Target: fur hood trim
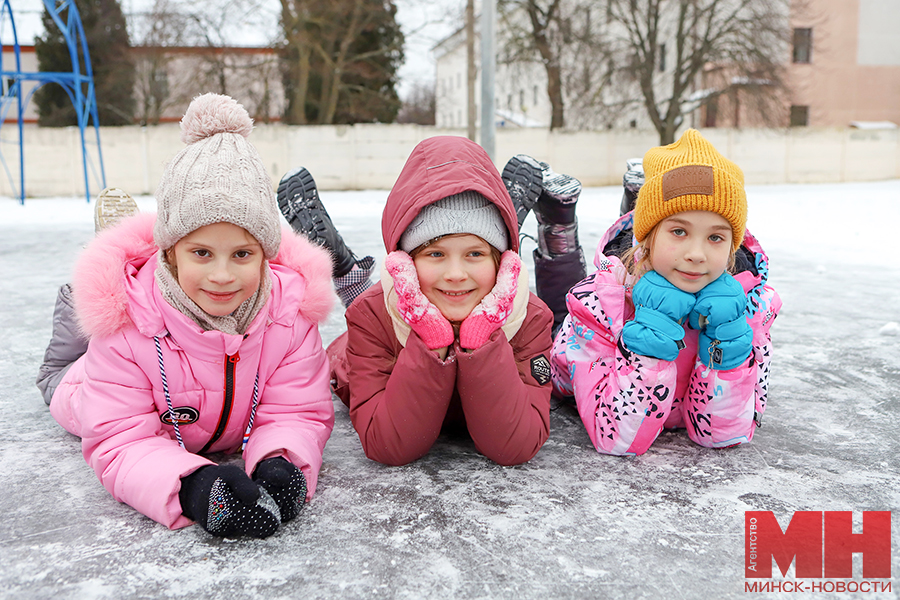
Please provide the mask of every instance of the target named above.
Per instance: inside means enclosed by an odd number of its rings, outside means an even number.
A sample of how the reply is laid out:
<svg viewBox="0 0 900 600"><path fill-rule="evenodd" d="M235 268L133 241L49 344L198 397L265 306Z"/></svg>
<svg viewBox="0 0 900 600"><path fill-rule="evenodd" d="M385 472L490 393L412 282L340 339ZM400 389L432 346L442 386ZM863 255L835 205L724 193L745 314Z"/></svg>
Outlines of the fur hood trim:
<svg viewBox="0 0 900 600"><path fill-rule="evenodd" d="M128 312L129 301L126 280L157 254L158 249L153 240L153 228L156 217L155 213L142 213L123 220L115 226L98 234L77 260L73 280L73 296L80 329L89 337L105 337L135 326ZM302 277L305 283L305 290L297 308L300 315L314 323L320 323L329 315L336 298L331 277L332 265L330 253L284 227L279 254L269 262L288 268Z"/></svg>

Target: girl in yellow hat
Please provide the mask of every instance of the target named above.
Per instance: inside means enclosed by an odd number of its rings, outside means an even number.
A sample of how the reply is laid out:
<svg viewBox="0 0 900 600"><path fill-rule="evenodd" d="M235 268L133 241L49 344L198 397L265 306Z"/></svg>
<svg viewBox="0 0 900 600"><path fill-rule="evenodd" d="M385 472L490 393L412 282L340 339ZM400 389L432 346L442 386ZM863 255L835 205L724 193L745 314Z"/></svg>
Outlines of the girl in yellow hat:
<svg viewBox="0 0 900 600"><path fill-rule="evenodd" d="M573 397L596 450L611 455L637 455L645 453L664 428L686 428L690 439L705 447L726 447L749 442L765 411L771 346L769 328L781 305L780 297L767 285L768 259L755 238L746 231L747 205L742 170L724 157L695 130L688 130L676 143L648 150L643 162L646 181L640 190L634 211L622 216L600 241L594 261L598 270L574 286L567 295L568 314L555 337L551 366L555 394Z"/></svg>

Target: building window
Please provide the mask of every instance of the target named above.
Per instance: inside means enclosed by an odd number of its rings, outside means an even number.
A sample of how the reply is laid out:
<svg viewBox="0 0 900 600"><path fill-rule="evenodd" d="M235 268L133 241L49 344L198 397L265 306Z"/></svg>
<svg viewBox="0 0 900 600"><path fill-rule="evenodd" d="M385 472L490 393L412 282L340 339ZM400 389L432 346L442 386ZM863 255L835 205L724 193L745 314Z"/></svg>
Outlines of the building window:
<svg viewBox="0 0 900 600"><path fill-rule="evenodd" d="M812 40L812 29L808 28L795 28L793 31L793 62L806 64L811 62Z"/></svg>
<svg viewBox="0 0 900 600"><path fill-rule="evenodd" d="M790 109L790 126L795 127L809 126L809 107L807 106L792 105Z"/></svg>
<svg viewBox="0 0 900 600"><path fill-rule="evenodd" d="M717 99L713 98L706 104L705 109L704 127L711 128L716 127L718 104Z"/></svg>
<svg viewBox="0 0 900 600"><path fill-rule="evenodd" d="M533 85L533 105L537 106L538 102L539 94L539 88L536 84L534 87Z"/></svg>
<svg viewBox="0 0 900 600"><path fill-rule="evenodd" d="M3 80L2 95L6 97L15 97L18 90L15 86L15 79L13 78L4 77Z"/></svg>
<svg viewBox="0 0 900 600"><path fill-rule="evenodd" d="M461 75L461 73L457 73L457 89L458 89L462 88Z"/></svg>
<svg viewBox="0 0 900 600"><path fill-rule="evenodd" d="M666 67L666 47L664 43L659 45L659 57L658 68L659 72L664 72Z"/></svg>

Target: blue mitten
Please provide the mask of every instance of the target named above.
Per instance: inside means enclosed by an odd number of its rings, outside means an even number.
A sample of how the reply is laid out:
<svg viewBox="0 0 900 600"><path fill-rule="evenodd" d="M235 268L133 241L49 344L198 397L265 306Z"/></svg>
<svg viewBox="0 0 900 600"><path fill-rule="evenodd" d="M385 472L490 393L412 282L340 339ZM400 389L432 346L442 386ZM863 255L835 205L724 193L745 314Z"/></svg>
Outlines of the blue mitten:
<svg viewBox="0 0 900 600"><path fill-rule="evenodd" d="M697 293L697 300L690 317L691 326L700 330L698 355L703 363L717 370L728 370L739 366L746 361L751 351L753 335L751 327L747 322L745 312L747 301L746 295L741 285L727 272Z"/></svg>
<svg viewBox="0 0 900 600"><path fill-rule="evenodd" d="M683 340L685 332L680 322L688 316L694 306L695 296L676 287L655 271L649 271L638 280L632 291L632 297L635 308L635 318L623 326L622 339L628 350L643 355L670 361L675 359L684 345Z"/></svg>

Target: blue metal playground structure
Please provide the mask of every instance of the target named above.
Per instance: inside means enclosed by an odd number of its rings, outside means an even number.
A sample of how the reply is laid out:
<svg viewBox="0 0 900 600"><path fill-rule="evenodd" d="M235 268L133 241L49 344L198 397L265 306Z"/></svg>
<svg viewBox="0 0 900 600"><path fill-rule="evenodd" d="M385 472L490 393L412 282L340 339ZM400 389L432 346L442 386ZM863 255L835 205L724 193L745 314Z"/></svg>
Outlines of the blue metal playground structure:
<svg viewBox="0 0 900 600"><path fill-rule="evenodd" d="M2 146L8 142L0 137L0 162L21 204L25 199L25 169L23 113L35 91L45 84L56 83L63 87L73 103L76 113L80 136L86 200L90 202L90 173L102 190L106 186L100 142L99 124L92 68L79 11L73 0L43 0L44 7L65 38L72 64L72 72L23 72L21 66L21 52L13 13L9 0L3 0L0 16L0 38L7 47L4 30L8 24L12 31L15 64L13 70L7 67L0 55L0 76L3 82L3 93L0 99L0 134L11 108L15 105L18 113L18 186L3 154ZM92 126L95 134L96 165L88 150L90 144L86 139L86 129ZM37 85L23 99L23 85L24 81L36 81Z"/></svg>

